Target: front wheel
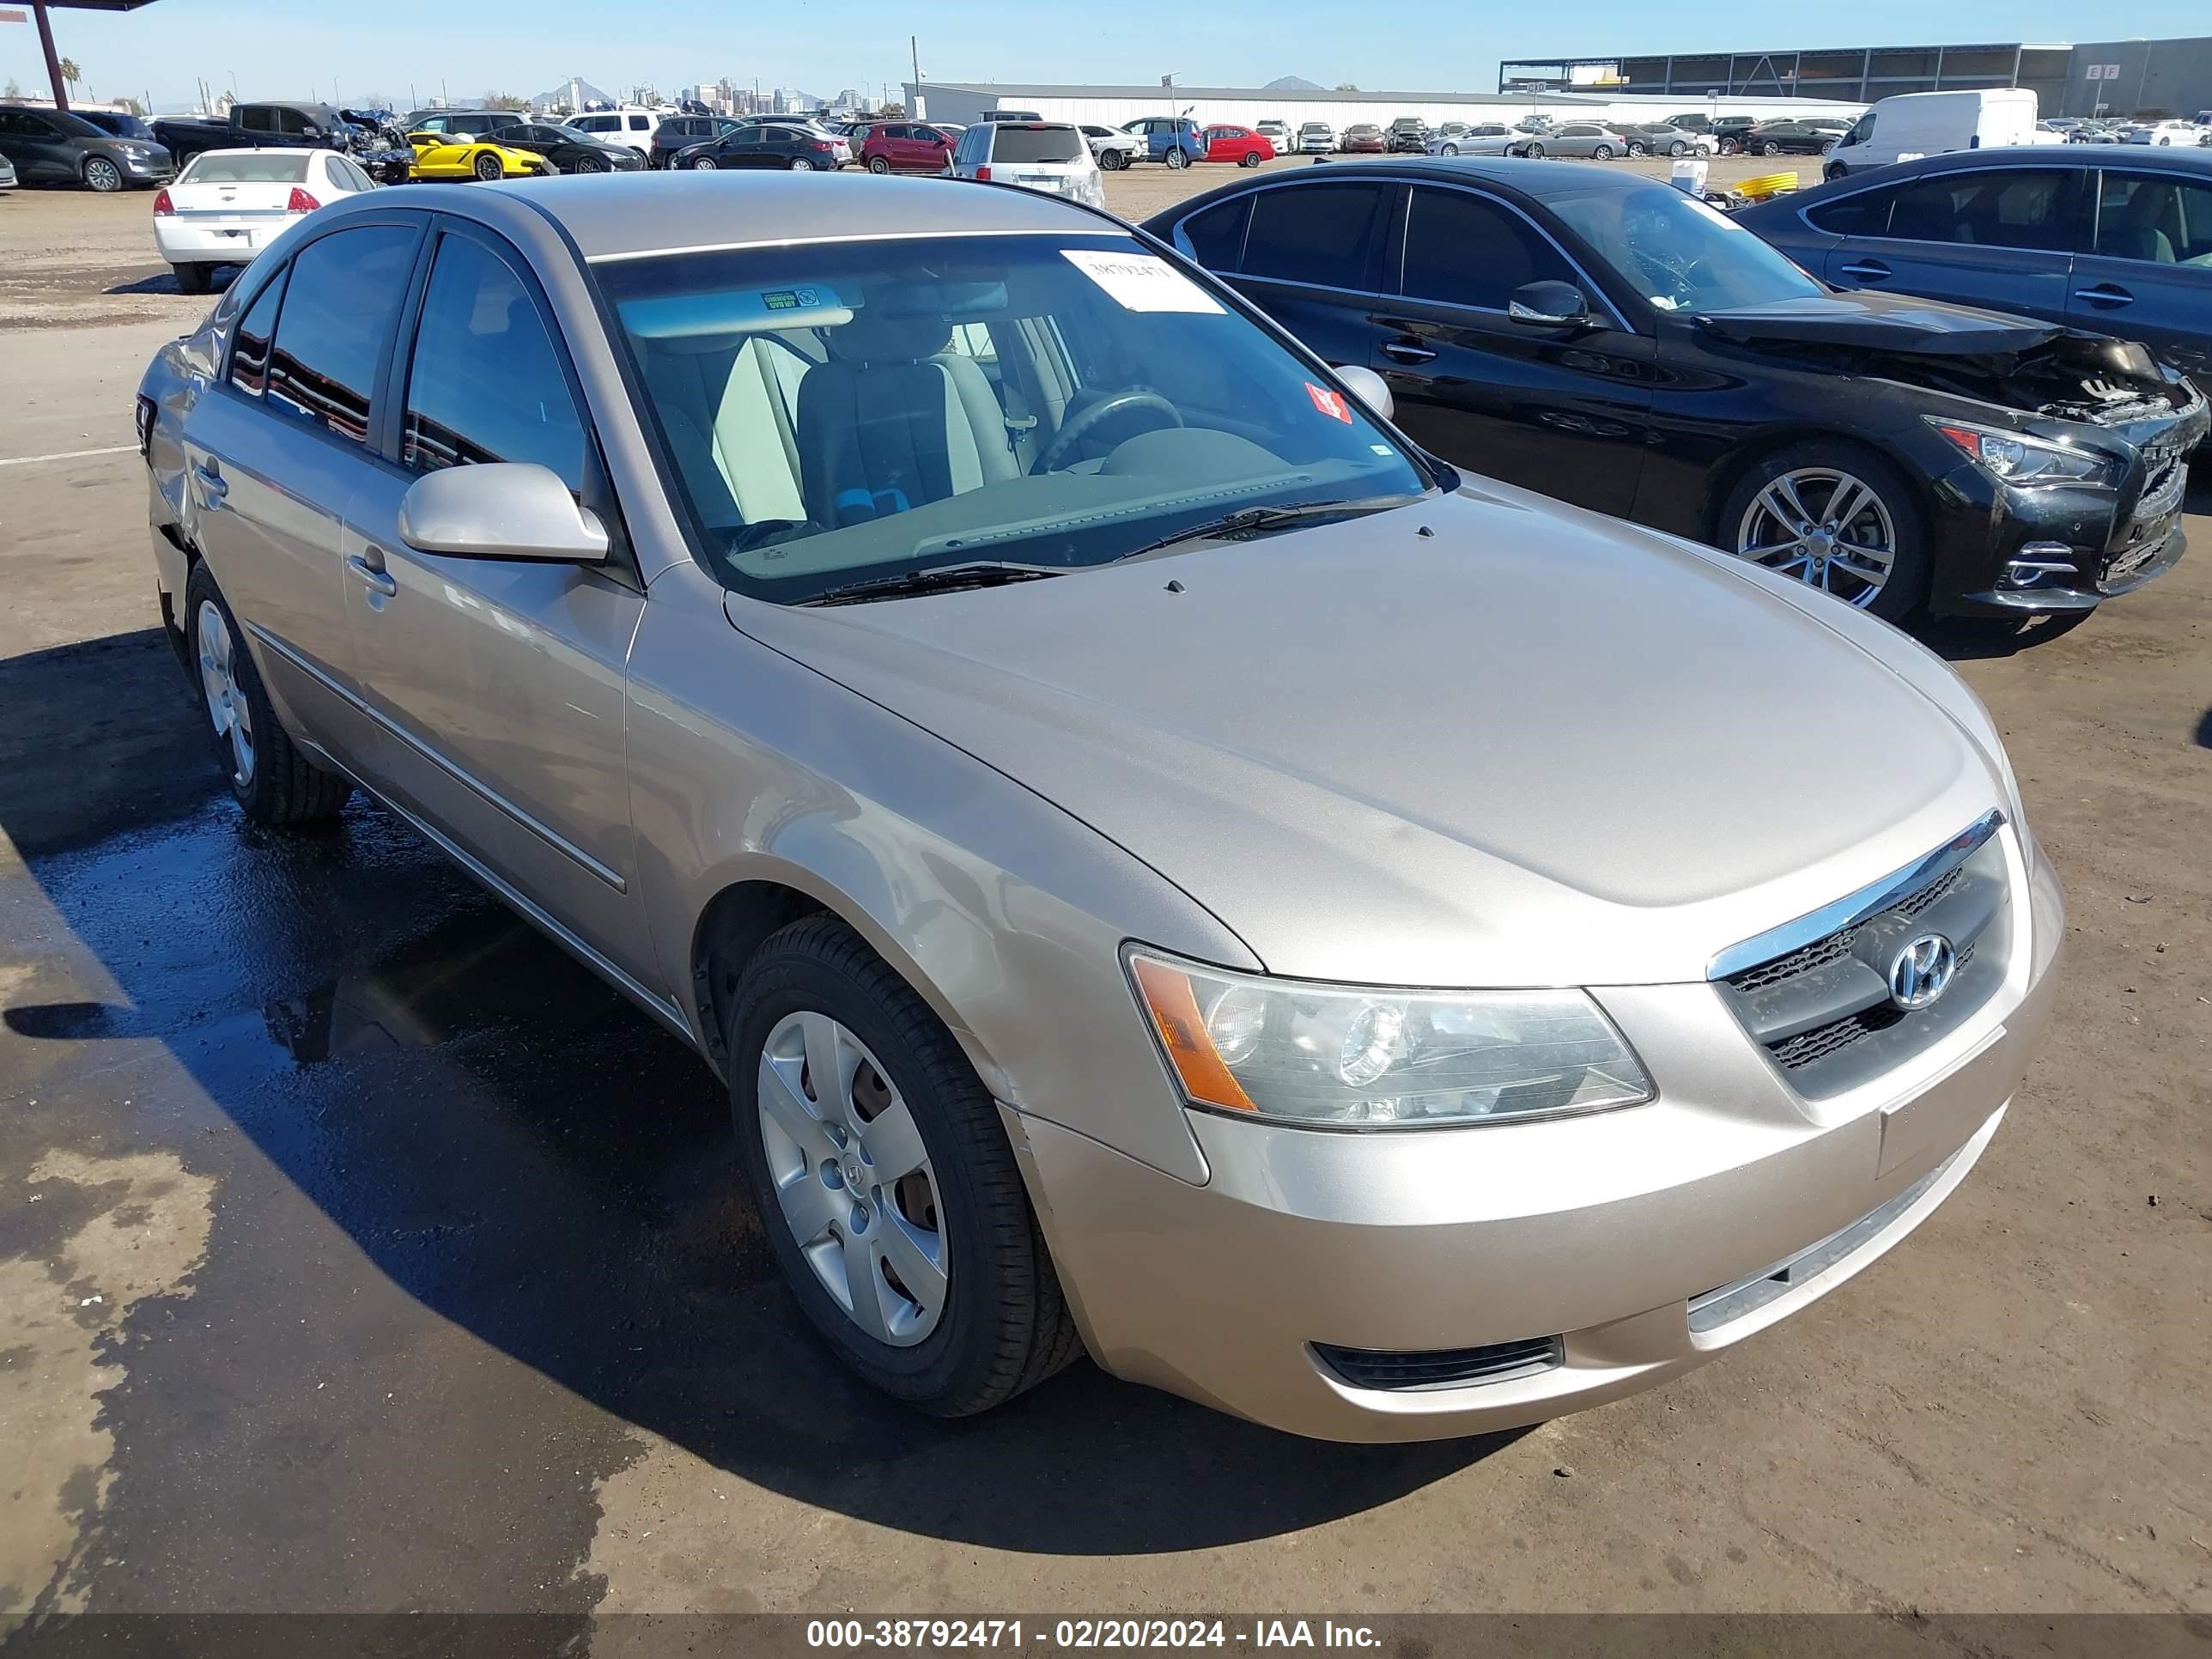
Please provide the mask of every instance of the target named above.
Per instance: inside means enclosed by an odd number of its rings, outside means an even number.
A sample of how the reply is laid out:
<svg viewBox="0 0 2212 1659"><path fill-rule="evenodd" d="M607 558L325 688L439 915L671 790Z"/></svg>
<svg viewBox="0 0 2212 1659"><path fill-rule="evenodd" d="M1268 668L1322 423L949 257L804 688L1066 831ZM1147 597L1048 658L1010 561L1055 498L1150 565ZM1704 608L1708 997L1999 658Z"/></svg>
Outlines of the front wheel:
<svg viewBox="0 0 2212 1659"><path fill-rule="evenodd" d="M1004 1402L1064 1366L1081 1346L994 1104L958 1045L926 1002L848 927L819 915L793 923L771 937L742 969L726 1030L734 1123L745 1176L777 1264L809 1321L846 1364L876 1388L935 1416L968 1416Z"/></svg>
<svg viewBox="0 0 2212 1659"><path fill-rule="evenodd" d="M1171 170L1181 170L1188 166L1189 159L1186 152L1177 146L1170 149L1164 158L1165 165Z"/></svg>
<svg viewBox="0 0 2212 1659"><path fill-rule="evenodd" d="M1447 143L1441 148L1440 153L1445 157L1456 157L1460 153L1456 144Z"/></svg>
<svg viewBox="0 0 2212 1659"><path fill-rule="evenodd" d="M1922 514L1907 483L1895 468L1878 455L1845 440L1814 440L1786 447L1752 466L1733 488L1719 514L1720 544L1728 551L1892 622L1902 621L1917 609L1928 590L1929 560Z"/></svg>
<svg viewBox="0 0 2212 1659"><path fill-rule="evenodd" d="M505 170L501 157L486 153L478 155L472 165L472 171L477 179L485 182L497 181L503 177Z"/></svg>
<svg viewBox="0 0 2212 1659"><path fill-rule="evenodd" d="M186 649L195 669L215 751L234 799L249 819L267 825L298 824L330 817L341 809L353 790L349 780L317 767L303 757L280 724L234 617L204 562L193 565L185 590Z"/></svg>
<svg viewBox="0 0 2212 1659"><path fill-rule="evenodd" d="M1832 182L1848 176L1848 169L1841 164L1832 163L1823 169L1824 181Z"/></svg>
<svg viewBox="0 0 2212 1659"><path fill-rule="evenodd" d="M83 164L82 179L87 187L98 193L113 193L122 190L126 183L121 170L113 161L101 156L93 156Z"/></svg>
<svg viewBox="0 0 2212 1659"><path fill-rule="evenodd" d="M693 169L710 171L717 169L717 162L711 155L703 155L695 159L691 165Z"/></svg>
<svg viewBox="0 0 2212 1659"><path fill-rule="evenodd" d="M602 173L609 170L607 163L596 157L586 156L579 160L575 164L574 170L577 174L588 174Z"/></svg>
<svg viewBox="0 0 2212 1659"><path fill-rule="evenodd" d="M1531 143L1525 147L1524 155L1528 158L1541 159L1547 155L1546 147L1541 143Z"/></svg>
<svg viewBox="0 0 2212 1659"><path fill-rule="evenodd" d="M1631 141L1626 147L1626 155L1632 159L1640 159L1649 154L1648 147L1639 141Z"/></svg>

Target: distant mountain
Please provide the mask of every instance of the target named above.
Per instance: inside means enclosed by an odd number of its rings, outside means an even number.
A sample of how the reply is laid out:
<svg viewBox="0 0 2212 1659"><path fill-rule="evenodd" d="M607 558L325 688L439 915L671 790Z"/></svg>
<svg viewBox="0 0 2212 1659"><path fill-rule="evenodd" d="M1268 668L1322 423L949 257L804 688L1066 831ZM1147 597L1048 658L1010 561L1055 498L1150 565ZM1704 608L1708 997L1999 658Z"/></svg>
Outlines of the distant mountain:
<svg viewBox="0 0 2212 1659"><path fill-rule="evenodd" d="M553 88L535 95L530 100L533 106L568 102L571 94L571 83L565 81ZM577 83L583 100L611 104L617 101L614 95L587 81L580 81Z"/></svg>
<svg viewBox="0 0 2212 1659"><path fill-rule="evenodd" d="M1297 76L1285 76L1267 82L1262 89L1268 91L1306 91L1321 92L1328 89L1310 81Z"/></svg>

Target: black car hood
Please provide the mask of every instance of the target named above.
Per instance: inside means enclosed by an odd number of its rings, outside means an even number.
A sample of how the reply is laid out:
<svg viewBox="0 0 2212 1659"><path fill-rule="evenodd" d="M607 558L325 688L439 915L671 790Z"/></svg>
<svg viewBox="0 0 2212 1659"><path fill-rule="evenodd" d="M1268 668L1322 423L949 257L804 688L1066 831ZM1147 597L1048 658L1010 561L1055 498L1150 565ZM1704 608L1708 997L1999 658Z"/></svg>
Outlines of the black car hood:
<svg viewBox="0 0 2212 1659"><path fill-rule="evenodd" d="M1981 356L2030 352L2069 331L2062 327L2010 315L1904 295L1852 293L1812 295L1765 305L1701 313L1695 320L1706 331L1745 345L1796 343L1846 346L1881 351L1946 356Z"/></svg>

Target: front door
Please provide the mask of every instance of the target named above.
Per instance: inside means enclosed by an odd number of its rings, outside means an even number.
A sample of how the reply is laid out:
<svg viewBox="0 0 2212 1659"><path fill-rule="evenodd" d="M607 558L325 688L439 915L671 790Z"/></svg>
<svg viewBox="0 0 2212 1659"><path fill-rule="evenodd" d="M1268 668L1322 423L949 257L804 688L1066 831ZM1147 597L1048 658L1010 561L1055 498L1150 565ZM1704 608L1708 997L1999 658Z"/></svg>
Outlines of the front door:
<svg viewBox="0 0 2212 1659"><path fill-rule="evenodd" d="M2181 172L2131 173L2109 168L2101 173L2091 249L2075 258L2069 320L2079 327L2140 341L2189 373L2199 386L2212 390L2212 179Z"/></svg>
<svg viewBox="0 0 2212 1659"><path fill-rule="evenodd" d="M649 981L656 971L635 887L624 752L626 661L644 602L640 586L618 568L451 556L410 549L399 533L402 500L415 477L444 466L507 461L542 464L582 494L596 453L574 378L521 257L480 229L454 226L443 231L434 252L419 323L392 379L401 402L395 460L380 468L348 513L345 598L358 678L380 733L374 763L377 785L618 968Z"/></svg>
<svg viewBox="0 0 2212 1659"><path fill-rule="evenodd" d="M183 434L195 538L241 627L271 694L302 734L349 761L366 730L357 717L341 577L343 507L377 467L368 444L378 415L373 399L419 247L422 223L407 219L351 226L308 243L258 294L240 319L223 381L209 387L195 404Z"/></svg>
<svg viewBox="0 0 2212 1659"><path fill-rule="evenodd" d="M1390 270L1378 308L1371 365L1392 388L1397 425L1445 461L1598 510L1626 515L1634 500L1649 438L1655 341L1620 326L1605 301L1545 233L1508 204L1474 190L1422 185L1410 191L1401 270ZM1547 327L1512 320L1507 310L1516 289L1540 281L1565 282L1582 290L1592 309L1592 327Z"/></svg>

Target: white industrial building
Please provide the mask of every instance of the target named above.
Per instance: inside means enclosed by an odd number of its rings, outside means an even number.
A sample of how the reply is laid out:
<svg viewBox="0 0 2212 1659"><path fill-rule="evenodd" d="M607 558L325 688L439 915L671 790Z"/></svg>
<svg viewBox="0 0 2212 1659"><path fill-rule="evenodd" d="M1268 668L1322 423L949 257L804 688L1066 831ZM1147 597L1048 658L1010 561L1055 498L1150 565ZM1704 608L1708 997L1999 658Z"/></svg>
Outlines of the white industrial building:
<svg viewBox="0 0 2212 1659"><path fill-rule="evenodd" d="M1775 94L1702 97L1634 95L1580 92L1452 93L1291 91L1206 86L1130 86L951 82L933 79L904 84L908 108L921 118L970 125L996 109L1033 111L1045 119L1118 127L1141 116L1188 113L1200 122L1253 125L1263 119L1281 119L1291 128L1318 120L1337 129L1363 122L1385 126L1400 116L1416 116L1431 127L1449 120L1510 123L1534 112L1559 118L1647 120L1688 112L1776 117L1860 113L1864 104Z"/></svg>

